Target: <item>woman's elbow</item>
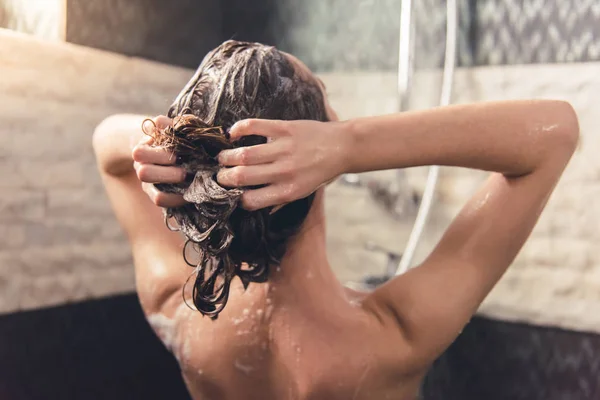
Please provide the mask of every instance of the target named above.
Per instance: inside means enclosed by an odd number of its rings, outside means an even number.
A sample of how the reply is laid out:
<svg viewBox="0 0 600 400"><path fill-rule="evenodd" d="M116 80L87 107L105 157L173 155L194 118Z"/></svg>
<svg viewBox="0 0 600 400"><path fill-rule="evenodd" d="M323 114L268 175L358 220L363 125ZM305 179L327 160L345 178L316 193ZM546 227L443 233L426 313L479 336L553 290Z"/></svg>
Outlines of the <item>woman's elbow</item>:
<svg viewBox="0 0 600 400"><path fill-rule="evenodd" d="M555 135L553 135L557 143L557 147L562 151L567 152L569 156L573 154L579 142L579 137L580 131L578 119L576 112L570 103L565 101L556 101L555 107L557 107L553 114L556 121L554 125Z"/></svg>
<svg viewBox="0 0 600 400"><path fill-rule="evenodd" d="M99 170L112 175L118 173L118 154L115 154L119 139L117 136L120 119L120 115L113 115L106 118L99 123L94 130L92 138L92 144Z"/></svg>
<svg viewBox="0 0 600 400"><path fill-rule="evenodd" d="M110 124L110 119L113 117L108 117L103 120L98 124L94 130L92 137L92 146L95 154L98 167L102 170L106 170L107 149L109 140L111 135Z"/></svg>

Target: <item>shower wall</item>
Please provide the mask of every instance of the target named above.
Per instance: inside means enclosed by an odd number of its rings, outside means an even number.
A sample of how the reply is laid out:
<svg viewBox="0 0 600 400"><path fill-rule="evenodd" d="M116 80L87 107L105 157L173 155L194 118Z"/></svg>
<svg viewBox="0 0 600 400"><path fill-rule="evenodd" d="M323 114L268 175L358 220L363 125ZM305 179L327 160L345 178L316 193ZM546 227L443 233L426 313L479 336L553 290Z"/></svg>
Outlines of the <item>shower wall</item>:
<svg viewBox="0 0 600 400"><path fill-rule="evenodd" d="M571 101L580 115L582 139L578 150L531 238L507 275L482 308L482 312L496 317L565 327L570 329L600 331L600 293L600 260L594 252L599 233L597 227L585 222L597 219L600 209L587 206L586 199L593 198L598 184L598 166L593 154L598 142L597 125L593 110L595 93L598 89L596 61L600 60L600 0L588 0L573 2L553 1L480 0L476 1L459 1L462 25L459 43L459 57L461 65L487 67L462 69L457 74L453 102L460 102L516 98L557 98ZM422 77L417 79L412 104L417 108L431 106L436 100L435 95L423 95L436 93L435 73L430 72L432 67L440 66L443 60L445 1L430 0L415 3L418 31L417 54L425 54L418 61Z"/></svg>
<svg viewBox="0 0 600 400"><path fill-rule="evenodd" d="M54 40L64 40L64 31L66 19L65 10L65 0L0 0L0 28L4 28L37 36L45 39Z"/></svg>
<svg viewBox="0 0 600 400"><path fill-rule="evenodd" d="M459 31L458 62L461 66L582 62L600 60L600 27L598 23L600 16L600 2L593 0L566 1L560 0L457 0L459 7ZM446 9L444 0L424 0L415 2L417 65L422 68L439 67L443 64L445 36Z"/></svg>
<svg viewBox="0 0 600 400"><path fill-rule="evenodd" d="M600 61L599 26L600 3L596 0L565 1L561 0L457 0L459 7L458 66L465 66L567 62ZM270 25L272 30L281 33L274 38L275 44L295 54L312 68L324 72L334 71L397 70L399 20L401 0L308 0L304 1L284 0L277 4L278 20ZM414 9L416 61L417 68L439 68L443 63L445 40L446 0L420 0L412 2Z"/></svg>

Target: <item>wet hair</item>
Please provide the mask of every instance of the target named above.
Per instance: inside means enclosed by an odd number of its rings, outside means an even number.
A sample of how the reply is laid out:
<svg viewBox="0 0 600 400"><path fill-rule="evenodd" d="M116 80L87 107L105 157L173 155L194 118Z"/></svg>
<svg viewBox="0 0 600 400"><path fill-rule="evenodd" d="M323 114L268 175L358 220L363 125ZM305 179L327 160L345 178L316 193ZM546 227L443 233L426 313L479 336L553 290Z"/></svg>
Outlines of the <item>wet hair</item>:
<svg viewBox="0 0 600 400"><path fill-rule="evenodd" d="M299 229L310 209L315 194L293 202L271 214L272 207L254 211L248 211L240 207L239 202L244 190L253 188L224 188L215 180L219 166L216 158L221 150L264 143L266 139L260 136L249 136L233 143L229 141L228 130L237 121L248 118L291 120L305 119L327 121L326 110L322 93L316 82L299 74L288 58L276 48L257 43L227 41L206 55L195 74L174 102L167 115L173 119L173 126L162 130L154 129L155 144L165 146L174 152L178 163L189 173L183 184L156 184L160 191L182 194L189 203L181 207L165 209L166 224L170 229L181 231L187 239L183 252L187 264L195 268L192 298L195 308L205 315L216 318L227 303L231 281L237 275L246 289L250 282L263 282L268 279L270 266L279 264L286 250L286 243ZM199 253L199 259L191 261L188 255L193 248Z"/></svg>

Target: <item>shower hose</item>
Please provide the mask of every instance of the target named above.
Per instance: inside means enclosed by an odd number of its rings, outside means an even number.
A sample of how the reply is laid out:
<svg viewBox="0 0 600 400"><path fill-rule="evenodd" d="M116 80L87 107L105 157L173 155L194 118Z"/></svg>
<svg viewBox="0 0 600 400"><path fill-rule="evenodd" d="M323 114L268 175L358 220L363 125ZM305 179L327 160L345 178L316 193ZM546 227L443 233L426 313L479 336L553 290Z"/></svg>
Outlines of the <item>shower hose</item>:
<svg viewBox="0 0 600 400"><path fill-rule="evenodd" d="M414 38L415 26L412 22L412 0L403 0L401 7L399 41L398 86L399 111L403 111L408 108L414 63ZM431 209L439 175L439 166L431 166L429 169L426 184L414 225L396 271L396 276L406 272L411 266L415 252L419 243ZM456 60L457 45L458 11L456 0L447 0L446 42L442 84L439 105L445 106L450 104Z"/></svg>

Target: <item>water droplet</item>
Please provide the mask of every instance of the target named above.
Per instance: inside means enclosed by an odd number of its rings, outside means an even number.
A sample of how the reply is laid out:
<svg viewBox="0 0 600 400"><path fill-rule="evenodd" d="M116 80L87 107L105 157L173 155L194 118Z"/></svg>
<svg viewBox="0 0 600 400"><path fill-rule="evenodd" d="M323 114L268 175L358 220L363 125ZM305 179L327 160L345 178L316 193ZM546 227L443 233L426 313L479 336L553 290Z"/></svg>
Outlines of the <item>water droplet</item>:
<svg viewBox="0 0 600 400"><path fill-rule="evenodd" d="M274 308L272 304L269 304L266 309L266 313L265 316L268 320L271 316L273 311L273 307Z"/></svg>
<svg viewBox="0 0 600 400"><path fill-rule="evenodd" d="M240 370L242 372L247 375L249 375L254 369L252 366L244 364L240 360L236 358L235 362L234 360L234 365L236 369Z"/></svg>

